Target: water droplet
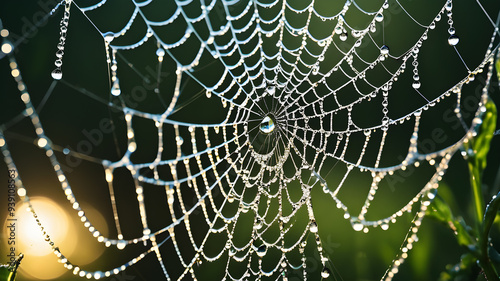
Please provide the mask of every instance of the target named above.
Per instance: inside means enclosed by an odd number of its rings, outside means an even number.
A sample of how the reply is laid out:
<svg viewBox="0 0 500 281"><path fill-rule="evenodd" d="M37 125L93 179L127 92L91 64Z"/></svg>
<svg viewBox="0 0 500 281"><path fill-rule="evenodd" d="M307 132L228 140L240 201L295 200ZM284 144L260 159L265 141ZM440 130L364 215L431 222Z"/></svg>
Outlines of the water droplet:
<svg viewBox="0 0 500 281"><path fill-rule="evenodd" d="M269 116L267 116L261 121L260 126L260 131L265 134L268 134L274 131L275 127L275 125L273 119Z"/></svg>
<svg viewBox="0 0 500 281"><path fill-rule="evenodd" d="M119 242L118 240L117 247L120 251L121 250L125 248L127 244L126 241L122 240L120 240Z"/></svg>
<svg viewBox="0 0 500 281"><path fill-rule="evenodd" d="M121 94L121 90L117 79L113 84L111 91L111 94L115 96L119 96Z"/></svg>
<svg viewBox="0 0 500 281"><path fill-rule="evenodd" d="M387 230L389 228L389 224L385 223L384 223L380 225L382 230Z"/></svg>
<svg viewBox="0 0 500 281"><path fill-rule="evenodd" d="M448 1L445 6L445 8L447 11L451 11L452 9L452 2L450 1Z"/></svg>
<svg viewBox="0 0 500 281"><path fill-rule="evenodd" d="M232 257L236 254L236 251L234 247L231 247L228 252L228 254L231 258Z"/></svg>
<svg viewBox="0 0 500 281"><path fill-rule="evenodd" d="M275 95L276 88L273 86L269 86L271 87L268 87L266 91L267 91L268 95L273 96Z"/></svg>
<svg viewBox="0 0 500 281"><path fill-rule="evenodd" d="M459 40L459 37L456 35L455 34L451 35L448 39L448 42L450 46L454 46L458 44Z"/></svg>
<svg viewBox="0 0 500 281"><path fill-rule="evenodd" d="M106 42L109 43L112 41L113 41L114 37L114 34L111 32L107 32L103 34L103 36Z"/></svg>
<svg viewBox="0 0 500 281"><path fill-rule="evenodd" d="M254 225L254 229L258 230L262 228L263 224L261 219L258 219Z"/></svg>
<svg viewBox="0 0 500 281"><path fill-rule="evenodd" d="M419 81L415 81L412 83L412 87L415 89L419 89L421 85L421 82Z"/></svg>
<svg viewBox="0 0 500 281"><path fill-rule="evenodd" d="M429 26L430 29L435 29L436 25L435 22L432 22Z"/></svg>
<svg viewBox="0 0 500 281"><path fill-rule="evenodd" d="M95 271L93 276L95 280L96 278L96 280L101 278L103 275L104 274L100 271L96 271L96 273Z"/></svg>
<svg viewBox="0 0 500 281"><path fill-rule="evenodd" d="M156 54L158 57L163 57L165 55L165 51L164 49L160 47L160 48L157 49Z"/></svg>
<svg viewBox="0 0 500 281"><path fill-rule="evenodd" d="M389 47L387 45L383 45L380 49L381 54L385 55L389 54Z"/></svg>
<svg viewBox="0 0 500 281"><path fill-rule="evenodd" d="M345 32L342 32L339 36L340 40L345 41L347 40L348 36L349 35Z"/></svg>
<svg viewBox="0 0 500 281"><path fill-rule="evenodd" d="M328 278L330 276L330 272L329 268L325 267L324 267L321 273L321 277L324 278Z"/></svg>
<svg viewBox="0 0 500 281"><path fill-rule="evenodd" d="M60 68L55 69L54 71L52 71L51 75L53 79L58 80L62 79L62 72Z"/></svg>
<svg viewBox="0 0 500 281"><path fill-rule="evenodd" d="M319 67L318 66L314 66L312 69L312 74L317 75L319 72Z"/></svg>
<svg viewBox="0 0 500 281"><path fill-rule="evenodd" d="M371 132L371 130L367 129L364 130L364 135L366 136L370 136Z"/></svg>
<svg viewBox="0 0 500 281"><path fill-rule="evenodd" d="M231 193L229 194L228 195L227 200L229 203L233 203L235 198L234 199L234 195Z"/></svg>
<svg viewBox="0 0 500 281"><path fill-rule="evenodd" d="M475 76L472 72L470 75L469 73L468 80L469 81L474 81L475 80Z"/></svg>
<svg viewBox="0 0 500 281"><path fill-rule="evenodd" d="M448 33L451 35L455 34L456 30L455 32L455 28L451 27L448 29Z"/></svg>
<svg viewBox="0 0 500 281"><path fill-rule="evenodd" d="M382 22L384 18L383 14L382 13L378 13L375 17L375 20L378 22Z"/></svg>
<svg viewBox="0 0 500 281"><path fill-rule="evenodd" d="M309 229L311 233L317 233L318 231L318 227L316 222L314 221L313 220L310 224L310 228Z"/></svg>
<svg viewBox="0 0 500 281"><path fill-rule="evenodd" d="M339 35L343 32L343 30L341 26L337 26L335 29L335 33Z"/></svg>
<svg viewBox="0 0 500 281"><path fill-rule="evenodd" d="M212 92L210 91L206 91L206 96L207 98L211 98L212 94Z"/></svg>
<svg viewBox="0 0 500 281"><path fill-rule="evenodd" d="M258 248L256 252L259 257L261 257L265 256L267 252L267 249L266 245L262 244L264 245L262 245Z"/></svg>
<svg viewBox="0 0 500 281"><path fill-rule="evenodd" d="M352 226L355 231L359 231L363 230L363 224L359 222L356 222L352 224Z"/></svg>
<svg viewBox="0 0 500 281"><path fill-rule="evenodd" d="M60 49L56 52L56 57L58 58L62 58L64 53L64 51Z"/></svg>

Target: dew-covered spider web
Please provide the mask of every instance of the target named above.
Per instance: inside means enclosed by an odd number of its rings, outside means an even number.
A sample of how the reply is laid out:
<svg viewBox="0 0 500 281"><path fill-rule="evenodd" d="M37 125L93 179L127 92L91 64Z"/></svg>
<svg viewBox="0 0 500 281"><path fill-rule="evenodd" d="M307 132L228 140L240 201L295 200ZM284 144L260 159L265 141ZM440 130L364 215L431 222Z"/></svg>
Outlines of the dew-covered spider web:
<svg viewBox="0 0 500 281"><path fill-rule="evenodd" d="M43 151L69 204L96 241L125 253L126 261L103 268L85 267L71 260L43 228L42 233L64 267L78 276L99 279L117 274L144 261L161 270L157 280L213 280L202 269L218 263L218 280L287 280L293 274L303 280L342 279L325 248L323 230L342 216L354 232L386 230L400 218L410 216L397 255L376 278L391 280L410 253L425 214L453 155L477 133L490 91L495 57L499 46L498 7L485 1L357 1L214 0L124 1L65 1L53 7L42 21L59 23L59 40L50 42L52 49L38 54L55 59L54 71L43 74L45 80L53 79L48 90L33 89L21 76L23 65L16 60L23 52L15 52L21 41L2 31L4 62L7 58L18 92L6 92L26 106L16 115L1 121L0 144L7 167L16 169L17 157L9 148L21 138L10 130L21 120L29 119L32 124L25 136ZM78 196L95 191L73 178L84 161L99 167L95 178L115 226L107 236L92 222ZM18 196L29 203L30 186L20 181L25 175L19 170ZM320 267L314 274L306 262L308 255L318 256ZM75 112L74 126L65 127L64 114ZM74 132L86 135L86 143L70 137ZM83 120L91 120L100 130L84 125ZM86 37L71 29L85 30L94 37ZM78 165L68 165L67 158L78 159ZM50 106L58 100L65 108ZM392 192L399 200L385 199ZM46 112L61 110L55 117ZM71 61L81 59L77 68Z"/></svg>

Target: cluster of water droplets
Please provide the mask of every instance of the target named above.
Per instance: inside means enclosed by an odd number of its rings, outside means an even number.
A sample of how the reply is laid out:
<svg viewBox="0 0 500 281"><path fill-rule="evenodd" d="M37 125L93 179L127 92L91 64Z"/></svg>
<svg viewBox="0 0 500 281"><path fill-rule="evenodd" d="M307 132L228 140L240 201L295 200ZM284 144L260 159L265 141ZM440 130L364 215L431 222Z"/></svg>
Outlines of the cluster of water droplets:
<svg viewBox="0 0 500 281"><path fill-rule="evenodd" d="M51 75L53 79L58 80L62 79L62 70L61 68L63 63L62 58L63 60L64 51L68 29L70 14L71 0L65 0L65 4L63 17L60 23L60 35L59 42L57 46L56 59L55 64L56 68L52 71Z"/></svg>

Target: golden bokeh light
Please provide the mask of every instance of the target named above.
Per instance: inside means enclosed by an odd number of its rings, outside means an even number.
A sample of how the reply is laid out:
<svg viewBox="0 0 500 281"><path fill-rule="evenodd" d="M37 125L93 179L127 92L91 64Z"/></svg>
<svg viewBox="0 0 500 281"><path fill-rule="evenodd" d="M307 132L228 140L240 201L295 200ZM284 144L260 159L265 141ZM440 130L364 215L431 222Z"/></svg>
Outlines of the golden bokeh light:
<svg viewBox="0 0 500 281"><path fill-rule="evenodd" d="M51 199L44 197L32 197L30 200L39 220L45 231L49 234L51 239L63 253L67 257L80 265L84 265L92 262L102 254L105 248L102 244L97 242L95 238L87 231L82 231L82 226L77 218L73 216ZM28 204L23 202L16 205L16 254L23 253L25 257L22 262L19 273L26 278L38 280L51 280L61 276L68 271L58 260L51 247L47 241L45 241L42 231L29 208ZM99 228L103 235L107 235L108 231L107 225L103 216L96 210L89 206L87 213L93 220ZM77 246L83 243L87 246L82 249ZM7 220L3 229L7 229Z"/></svg>

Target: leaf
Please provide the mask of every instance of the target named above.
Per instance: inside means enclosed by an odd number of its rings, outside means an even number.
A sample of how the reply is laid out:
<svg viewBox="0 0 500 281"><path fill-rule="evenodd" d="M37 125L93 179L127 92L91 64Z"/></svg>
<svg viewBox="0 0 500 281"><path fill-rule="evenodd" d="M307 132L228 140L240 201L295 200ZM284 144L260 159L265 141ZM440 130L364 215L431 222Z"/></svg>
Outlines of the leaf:
<svg viewBox="0 0 500 281"><path fill-rule="evenodd" d="M434 199L427 211L426 215L431 218L434 218L448 227L453 231L456 237L457 241L459 245L464 246L471 250L475 249L475 243L469 234L469 230L463 219L454 217L450 208L448 204L438 195Z"/></svg>
<svg viewBox="0 0 500 281"><path fill-rule="evenodd" d="M23 254L20 254L17 258L12 264L4 265L0 265L0 281L15 281L18 268L22 259L24 258Z"/></svg>
<svg viewBox="0 0 500 281"><path fill-rule="evenodd" d="M476 262L477 260L471 253L467 253L462 256L460 262L455 265L447 265L447 270L440 275L439 281L448 281L455 280L453 281L464 280L476 280L477 277L480 271L480 269Z"/></svg>
<svg viewBox="0 0 500 281"><path fill-rule="evenodd" d="M469 234L469 230L471 231L462 218L458 218L460 219L454 220L452 222L455 228L455 234L459 245L464 246L468 248L473 251L475 250L476 246L475 240L471 238L471 235Z"/></svg>
<svg viewBox="0 0 500 281"><path fill-rule="evenodd" d="M499 80L500 83L500 54L499 56L498 54L497 59L495 66L497 73L497 77Z"/></svg>
<svg viewBox="0 0 500 281"><path fill-rule="evenodd" d="M447 225L453 220L453 216L450 208L446 202L438 195L436 195L427 211L426 215L435 219Z"/></svg>
<svg viewBox="0 0 500 281"><path fill-rule="evenodd" d="M479 135L476 137L472 147L475 153L476 158L478 161L479 167L482 172L486 166L486 160L487 154L489 150L491 141L494 135L496 127L497 111L495 104L492 99L488 99L487 103L485 104L486 112L484 113Z"/></svg>

